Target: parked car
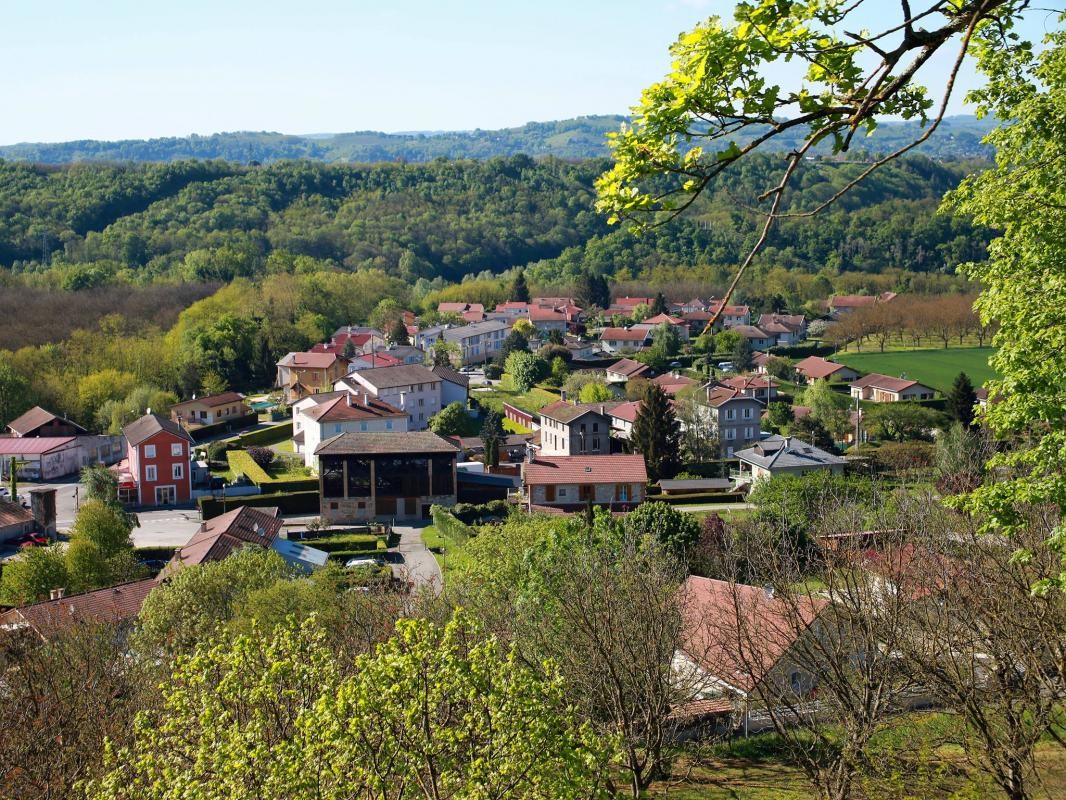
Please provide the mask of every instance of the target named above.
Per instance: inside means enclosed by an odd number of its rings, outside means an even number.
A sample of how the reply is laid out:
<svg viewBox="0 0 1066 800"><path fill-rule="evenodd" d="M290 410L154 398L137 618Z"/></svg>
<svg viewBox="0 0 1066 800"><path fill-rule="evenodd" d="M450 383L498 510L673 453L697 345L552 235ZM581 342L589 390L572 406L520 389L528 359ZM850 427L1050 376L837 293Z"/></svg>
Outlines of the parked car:
<svg viewBox="0 0 1066 800"><path fill-rule="evenodd" d="M377 567L381 567L385 565L385 560L380 557L356 557L348 560L345 564L345 568L352 568L372 566Z"/></svg>
<svg viewBox="0 0 1066 800"><path fill-rule="evenodd" d="M45 536L39 533L31 532L20 536L11 541L21 548L29 548L48 545L50 540Z"/></svg>
<svg viewBox="0 0 1066 800"><path fill-rule="evenodd" d="M725 372L730 372L734 371L734 367L731 361L725 362L720 362L716 365L718 370Z"/></svg>

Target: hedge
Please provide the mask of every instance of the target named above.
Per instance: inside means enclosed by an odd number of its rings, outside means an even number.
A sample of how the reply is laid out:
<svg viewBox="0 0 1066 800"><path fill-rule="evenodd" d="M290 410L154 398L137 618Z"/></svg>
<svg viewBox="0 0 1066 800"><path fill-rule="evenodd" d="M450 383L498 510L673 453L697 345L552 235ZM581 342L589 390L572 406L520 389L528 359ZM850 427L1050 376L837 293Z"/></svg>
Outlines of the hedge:
<svg viewBox="0 0 1066 800"><path fill-rule="evenodd" d="M661 502L672 505L687 505L721 503L726 504L744 502L746 496L734 493L699 493L697 494L669 495L650 495L645 499L649 502Z"/></svg>
<svg viewBox="0 0 1066 800"><path fill-rule="evenodd" d="M231 450L226 452L226 458L230 469L235 475L243 474L254 484L259 485L270 482L273 478L251 458L250 454L243 450Z"/></svg>
<svg viewBox="0 0 1066 800"><path fill-rule="evenodd" d="M383 540L373 535L339 535L334 537L323 537L312 539L301 539L299 543L327 552L343 552L348 550L363 551L370 550L385 549Z"/></svg>
<svg viewBox="0 0 1066 800"><path fill-rule="evenodd" d="M258 429L238 435L233 441L236 446L242 448L251 446L276 444L292 437L292 421L290 420L282 424Z"/></svg>
<svg viewBox="0 0 1066 800"><path fill-rule="evenodd" d="M225 511L231 510L242 505L254 507L277 506L283 514L312 514L320 512L320 502L319 491L283 492L228 498L225 503ZM203 519L207 520L223 513L223 502L220 498L208 497L200 497L197 502Z"/></svg>
<svg viewBox="0 0 1066 800"><path fill-rule="evenodd" d="M458 542L463 542L474 536L474 531L468 526L460 521L446 508L434 505L431 510L434 526L443 537Z"/></svg>
<svg viewBox="0 0 1066 800"><path fill-rule="evenodd" d="M169 561L172 557L178 548L174 546L147 546L134 548L134 556L140 561L154 560Z"/></svg>
<svg viewBox="0 0 1066 800"><path fill-rule="evenodd" d="M513 506L505 500L494 500L482 504L458 503L450 509L450 514L463 523L469 525L477 523L488 517L506 517Z"/></svg>
<svg viewBox="0 0 1066 800"><path fill-rule="evenodd" d="M828 357L835 352L835 348L829 345L823 344L819 342L806 342L806 343L795 345L788 347L775 347L771 348L771 355L794 359L801 359L810 356Z"/></svg>
<svg viewBox="0 0 1066 800"><path fill-rule="evenodd" d="M338 550L329 552L329 560L342 562L350 558L376 557L385 552L385 548L378 548L374 549L358 549Z"/></svg>
<svg viewBox="0 0 1066 800"><path fill-rule="evenodd" d="M258 414L254 412L240 417L234 417L221 422L192 429L188 431L193 441L198 443L213 438L218 434L231 432L258 425Z"/></svg>

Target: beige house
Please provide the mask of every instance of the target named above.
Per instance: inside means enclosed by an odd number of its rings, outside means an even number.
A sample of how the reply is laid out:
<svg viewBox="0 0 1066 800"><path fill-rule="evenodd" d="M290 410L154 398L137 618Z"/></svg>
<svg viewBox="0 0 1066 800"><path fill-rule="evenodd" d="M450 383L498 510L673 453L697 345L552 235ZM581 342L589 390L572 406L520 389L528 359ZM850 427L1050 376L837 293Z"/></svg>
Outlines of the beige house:
<svg viewBox="0 0 1066 800"><path fill-rule="evenodd" d="M227 421L250 414L250 409L244 402L244 396L237 392L226 392L220 394L197 397L175 404L171 409L171 419L186 427L206 426Z"/></svg>
<svg viewBox="0 0 1066 800"><path fill-rule="evenodd" d="M348 368L347 361L336 353L326 352L294 352L286 355L277 365L277 373L276 386L283 390L284 400L288 405L310 395L333 390L334 382L345 376Z"/></svg>
<svg viewBox="0 0 1066 800"><path fill-rule="evenodd" d="M612 455L568 456L550 457L540 456L523 467L524 502L531 511L538 507L572 511L583 509L590 503L620 510L629 508L644 501L648 476L643 456L636 454L617 454Z"/></svg>
<svg viewBox="0 0 1066 800"><path fill-rule="evenodd" d="M935 390L921 384L916 381L903 378L897 378L877 373L872 373L850 383L850 397L877 402L897 402L911 400L925 400L934 398Z"/></svg>

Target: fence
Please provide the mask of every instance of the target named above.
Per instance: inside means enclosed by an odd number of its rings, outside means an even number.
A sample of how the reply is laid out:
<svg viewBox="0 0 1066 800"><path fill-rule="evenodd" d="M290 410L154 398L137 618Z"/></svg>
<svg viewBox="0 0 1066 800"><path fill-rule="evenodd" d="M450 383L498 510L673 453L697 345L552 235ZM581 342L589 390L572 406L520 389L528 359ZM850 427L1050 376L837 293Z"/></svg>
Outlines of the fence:
<svg viewBox="0 0 1066 800"><path fill-rule="evenodd" d="M504 416L512 421L529 429L534 429L535 425L534 415L505 402L503 404Z"/></svg>

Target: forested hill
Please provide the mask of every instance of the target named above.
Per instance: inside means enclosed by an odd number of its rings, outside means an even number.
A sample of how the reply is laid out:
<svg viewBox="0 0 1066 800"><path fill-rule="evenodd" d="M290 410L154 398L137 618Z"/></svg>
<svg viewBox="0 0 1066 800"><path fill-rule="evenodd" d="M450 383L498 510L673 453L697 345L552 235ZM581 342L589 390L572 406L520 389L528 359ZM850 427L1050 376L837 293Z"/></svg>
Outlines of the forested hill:
<svg viewBox="0 0 1066 800"><path fill-rule="evenodd" d="M757 155L706 192L683 218L639 238L620 227L609 227L594 207L594 180L609 163L602 159L572 163L515 156L483 161L442 161L423 164L329 165L303 160L250 167L219 161L193 161L159 164L47 166L0 161L0 277L38 284L77 290L118 283L147 284L158 280L223 281L281 271L378 270L409 283L453 281L484 271L497 273L523 265L540 284L571 280L583 268L623 280L660 267L715 267L729 273L757 236L756 195L774 179L780 159ZM942 195L981 162L942 162L914 156L888 164L815 219L787 219L775 227L759 264L804 273L951 273L963 261L983 258L988 234L957 218L936 213ZM805 210L827 198L863 169L864 164L814 161L802 164L786 206Z"/></svg>
<svg viewBox="0 0 1066 800"><path fill-rule="evenodd" d="M387 161L426 162L437 158L480 159L521 154L576 160L607 156L606 133L617 130L626 117L609 115L545 122L532 122L516 128L420 134L392 134L370 131L314 136L300 136L266 132L240 132L140 140L108 141L87 140L58 143L28 143L0 146L0 158L54 164L84 161L135 162L199 159L220 159L240 163L264 163L294 159L311 159L317 161L367 163ZM979 141L989 131L992 121L965 116L947 118L933 136L917 150L932 158L945 159L987 157L990 151ZM913 138L920 127L912 123L886 123L869 139L860 140L854 149L882 153L892 151ZM799 141L798 132L795 141L779 140L781 148L794 148Z"/></svg>

